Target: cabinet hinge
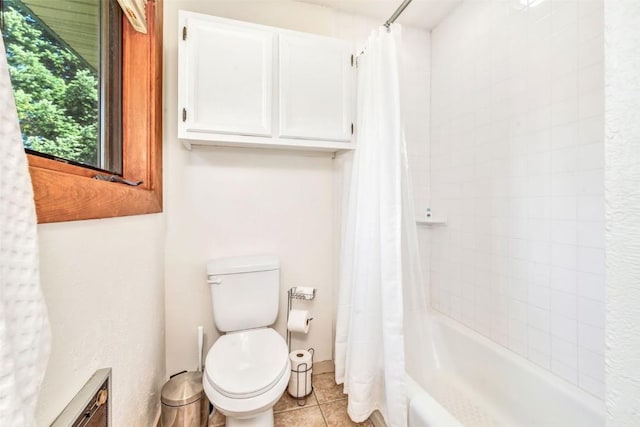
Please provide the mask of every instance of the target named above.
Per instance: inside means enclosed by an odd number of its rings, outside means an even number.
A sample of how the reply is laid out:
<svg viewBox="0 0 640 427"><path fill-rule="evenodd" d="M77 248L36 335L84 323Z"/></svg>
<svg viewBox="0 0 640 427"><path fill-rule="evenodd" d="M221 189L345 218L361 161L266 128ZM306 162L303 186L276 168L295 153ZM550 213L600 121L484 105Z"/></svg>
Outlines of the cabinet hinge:
<svg viewBox="0 0 640 427"><path fill-rule="evenodd" d="M187 36L187 28L185 25L182 30L182 39L185 40L186 40Z"/></svg>
<svg viewBox="0 0 640 427"><path fill-rule="evenodd" d="M182 113L182 121L185 122L187 118L187 112L186 108L183 108Z"/></svg>
<svg viewBox="0 0 640 427"><path fill-rule="evenodd" d="M355 124L351 123L351 133L353 136L354 132L354 125Z"/></svg>

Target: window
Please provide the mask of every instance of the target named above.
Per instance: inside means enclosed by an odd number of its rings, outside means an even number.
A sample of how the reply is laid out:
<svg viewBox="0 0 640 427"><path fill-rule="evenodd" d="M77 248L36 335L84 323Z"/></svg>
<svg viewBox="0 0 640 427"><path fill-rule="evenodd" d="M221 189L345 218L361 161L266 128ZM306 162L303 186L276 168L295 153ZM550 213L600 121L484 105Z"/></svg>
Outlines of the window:
<svg viewBox="0 0 640 427"><path fill-rule="evenodd" d="M146 11L148 26L148 34L137 33L125 18L117 18L122 28L122 35L111 39L108 49L121 48L121 58L122 88L115 91L121 98L121 109L108 124L102 117L109 111L113 111L115 104L98 97L101 105L109 105L96 117L95 103L90 102L91 97L78 98L64 106L69 122L75 120L76 116L93 118L98 133L107 136L87 138L83 141L93 140L94 151L84 157L62 161L58 159L32 154L28 155L39 222L53 222L130 215L162 211L161 145L161 128L162 6L160 0L147 2ZM95 166L88 159L93 159L99 167L120 173L125 179L144 182L138 187L132 187L121 184L91 179L96 175ZM122 145L121 160L105 154L111 144L118 139L117 134L121 134ZM21 117L24 144L29 148L29 130ZM78 64L84 62L91 64L88 54L82 55L78 49L73 49L83 59L77 59ZM60 37L60 45L72 45L71 40ZM37 0L23 0L22 4L36 4ZM49 0L39 0L40 3L49 4L57 3ZM19 5L20 0L11 0L11 6ZM108 77L104 84L111 84L113 77ZM85 78L92 73L84 71L81 75ZM9 0L2 0L5 11ZM13 84L17 99L21 95ZM23 14L22 19L37 19ZM74 155L83 150L69 150ZM55 116L47 119L54 124ZM7 15L2 15L6 27ZM111 7L116 3L107 0ZM50 40L55 37L42 35ZM54 143L48 145L60 149ZM82 0L83 4L92 0ZM117 123L122 123L121 131ZM104 49L99 55L105 55ZM80 146L86 148L88 143Z"/></svg>
<svg viewBox="0 0 640 427"><path fill-rule="evenodd" d="M77 0L73 2L62 0L1 0L2 30L25 148L31 153L67 161L116 173L121 173L121 131L120 127L121 107L121 37L122 13L115 0Z"/></svg>

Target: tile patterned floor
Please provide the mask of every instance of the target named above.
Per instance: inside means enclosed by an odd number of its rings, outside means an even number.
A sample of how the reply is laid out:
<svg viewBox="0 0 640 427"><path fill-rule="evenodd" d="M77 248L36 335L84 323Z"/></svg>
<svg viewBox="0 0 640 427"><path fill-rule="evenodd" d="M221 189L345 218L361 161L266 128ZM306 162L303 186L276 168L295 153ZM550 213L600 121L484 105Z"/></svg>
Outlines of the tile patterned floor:
<svg viewBox="0 0 640 427"><path fill-rule="evenodd" d="M342 386L335 384L333 373L324 373L313 376L314 391L307 399L306 406L298 406L296 400L290 397L286 391L274 407L274 427L348 427L352 426L363 427L374 427L370 420L360 423L355 423L350 420L347 414L347 395L343 394ZM217 412L209 421L209 427L225 426L225 417Z"/></svg>

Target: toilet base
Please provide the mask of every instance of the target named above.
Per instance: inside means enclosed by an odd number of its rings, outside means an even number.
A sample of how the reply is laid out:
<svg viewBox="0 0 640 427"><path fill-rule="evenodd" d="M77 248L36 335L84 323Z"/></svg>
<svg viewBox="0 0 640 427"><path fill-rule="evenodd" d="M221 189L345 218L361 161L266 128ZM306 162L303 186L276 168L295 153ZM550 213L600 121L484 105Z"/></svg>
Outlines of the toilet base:
<svg viewBox="0 0 640 427"><path fill-rule="evenodd" d="M258 414L254 417L241 419L227 416L226 421L226 427L274 427L274 422L273 409L272 407L267 410Z"/></svg>

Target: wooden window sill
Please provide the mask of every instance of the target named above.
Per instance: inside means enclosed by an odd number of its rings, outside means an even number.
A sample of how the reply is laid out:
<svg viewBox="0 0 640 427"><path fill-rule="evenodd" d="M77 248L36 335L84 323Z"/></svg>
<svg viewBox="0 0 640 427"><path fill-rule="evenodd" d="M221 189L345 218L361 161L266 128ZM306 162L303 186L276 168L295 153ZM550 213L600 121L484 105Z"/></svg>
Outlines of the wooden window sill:
<svg viewBox="0 0 640 427"><path fill-rule="evenodd" d="M123 175L126 179L143 181L142 185L133 187L111 182L98 181L92 178L97 172L92 170L28 154L29 165L39 223L70 221L162 212L162 7L161 0L147 2L148 35L137 33L124 17L123 30Z"/></svg>

